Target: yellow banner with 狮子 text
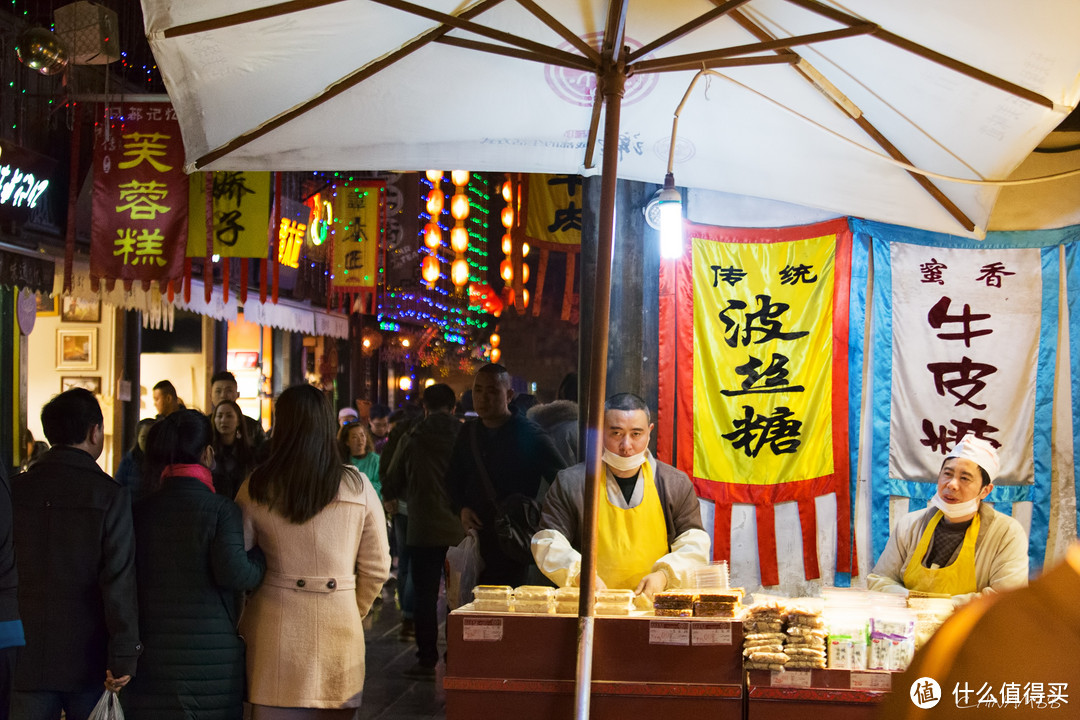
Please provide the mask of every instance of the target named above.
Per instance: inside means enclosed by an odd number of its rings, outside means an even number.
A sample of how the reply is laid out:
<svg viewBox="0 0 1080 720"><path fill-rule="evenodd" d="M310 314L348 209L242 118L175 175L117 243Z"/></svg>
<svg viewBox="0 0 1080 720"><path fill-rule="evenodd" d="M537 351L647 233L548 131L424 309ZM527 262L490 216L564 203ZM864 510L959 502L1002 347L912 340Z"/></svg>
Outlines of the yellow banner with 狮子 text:
<svg viewBox="0 0 1080 720"><path fill-rule="evenodd" d="M212 174L213 216L213 254L221 257L264 258L268 255L271 196L271 172L216 171ZM186 253L188 257L202 257L206 255L206 173L194 173L189 176L188 233Z"/></svg>
<svg viewBox="0 0 1080 720"><path fill-rule="evenodd" d="M703 480L761 486L782 484L826 476L834 472L833 433L833 294L836 235L791 241L766 243L716 241L692 237L693 267L693 476Z"/></svg>

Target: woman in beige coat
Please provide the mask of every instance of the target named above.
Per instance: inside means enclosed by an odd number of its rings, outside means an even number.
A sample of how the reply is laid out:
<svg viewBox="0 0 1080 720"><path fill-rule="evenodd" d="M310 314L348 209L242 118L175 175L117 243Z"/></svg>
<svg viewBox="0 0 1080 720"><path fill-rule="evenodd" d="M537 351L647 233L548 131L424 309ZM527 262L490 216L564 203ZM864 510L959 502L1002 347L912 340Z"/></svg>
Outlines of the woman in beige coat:
<svg viewBox="0 0 1080 720"><path fill-rule="evenodd" d="M313 386L300 385L287 388L276 403L271 455L239 490L236 500L243 512L246 547L259 546L266 555L267 571L262 584L249 600L240 622L240 633L247 641L247 672L253 720L354 718L358 715L365 675L365 646L362 622L389 575L390 560L384 511L374 489L363 473L341 463L335 436L337 425L326 397Z"/></svg>

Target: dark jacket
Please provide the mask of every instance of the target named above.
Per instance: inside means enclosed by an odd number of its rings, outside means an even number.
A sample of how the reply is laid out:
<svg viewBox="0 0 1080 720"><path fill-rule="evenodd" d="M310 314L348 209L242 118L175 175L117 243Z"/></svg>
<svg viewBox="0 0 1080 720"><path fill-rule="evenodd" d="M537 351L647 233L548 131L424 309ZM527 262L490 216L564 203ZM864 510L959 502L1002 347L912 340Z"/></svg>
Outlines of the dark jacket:
<svg viewBox="0 0 1080 720"><path fill-rule="evenodd" d="M383 480L383 496L387 499L400 499L406 501L409 519L406 540L407 545L433 547L457 545L464 536L459 516L452 508L443 479L462 424L452 414L435 412L416 424L398 444Z"/></svg>
<svg viewBox="0 0 1080 720"><path fill-rule="evenodd" d="M147 647L140 661L140 673L122 693L123 706L128 720L241 719L245 675L244 644L235 629L238 621L237 592L254 589L264 576L265 558L258 548L245 553L240 509L231 499L215 493L195 478L177 477L167 479L161 489L138 502L134 509L141 637Z"/></svg>
<svg viewBox="0 0 1080 720"><path fill-rule="evenodd" d="M24 645L24 635L18 611L17 592L18 581L15 560L13 538L11 492L5 462L0 458L0 649ZM5 696L0 695L0 701L6 700ZM4 686L0 681L0 690ZM0 717L4 709L0 708Z"/></svg>
<svg viewBox="0 0 1080 720"><path fill-rule="evenodd" d="M15 547L19 579L18 598L27 642L17 662L15 689L23 691L84 691L102 686L108 668L116 677L134 673L140 650L131 510L128 493L100 468L87 452L67 446L53 447L28 470L12 479Z"/></svg>

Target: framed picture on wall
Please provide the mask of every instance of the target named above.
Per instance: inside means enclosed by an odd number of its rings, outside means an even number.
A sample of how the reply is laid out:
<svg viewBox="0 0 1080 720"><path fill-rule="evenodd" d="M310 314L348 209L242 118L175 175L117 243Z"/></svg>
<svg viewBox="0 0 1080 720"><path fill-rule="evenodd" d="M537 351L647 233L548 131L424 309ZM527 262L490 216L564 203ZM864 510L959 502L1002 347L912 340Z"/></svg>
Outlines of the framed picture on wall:
<svg viewBox="0 0 1080 720"><path fill-rule="evenodd" d="M65 322L101 322L101 300L92 301L74 297L66 296L61 299L61 320Z"/></svg>
<svg viewBox="0 0 1080 720"><path fill-rule="evenodd" d="M76 388L82 388L88 390L96 395L101 395L101 382L102 380L100 376L61 376L61 392Z"/></svg>
<svg viewBox="0 0 1080 720"><path fill-rule="evenodd" d="M56 370L67 370L96 369L97 363L97 329L66 329L62 328L57 330L57 361Z"/></svg>
<svg viewBox="0 0 1080 720"><path fill-rule="evenodd" d="M56 316L58 313L58 300L57 296L44 293L36 293L36 311L38 316Z"/></svg>

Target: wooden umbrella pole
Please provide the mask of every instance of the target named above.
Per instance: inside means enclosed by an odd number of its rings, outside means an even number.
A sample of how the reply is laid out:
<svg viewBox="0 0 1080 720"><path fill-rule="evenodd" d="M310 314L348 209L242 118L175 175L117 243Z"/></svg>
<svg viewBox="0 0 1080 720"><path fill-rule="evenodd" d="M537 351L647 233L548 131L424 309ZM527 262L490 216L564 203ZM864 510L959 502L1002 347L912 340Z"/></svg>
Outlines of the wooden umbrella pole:
<svg viewBox="0 0 1080 720"><path fill-rule="evenodd" d="M598 506L605 487L602 460L603 422L608 353L611 277L621 104L626 77L624 60L619 60L606 69L601 85L604 94L605 120L602 166L601 200L598 215L598 241L592 324L593 336L589 372L586 443L586 475L584 491L582 561L580 576L579 621L575 711L577 720L585 720L589 717L592 668L592 655L595 620L593 600L596 580Z"/></svg>

